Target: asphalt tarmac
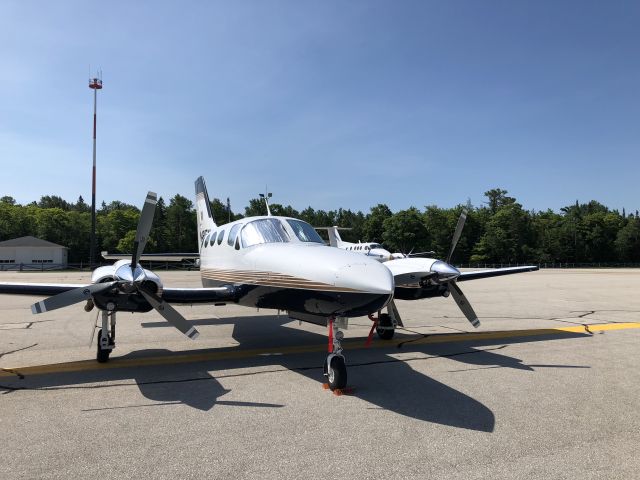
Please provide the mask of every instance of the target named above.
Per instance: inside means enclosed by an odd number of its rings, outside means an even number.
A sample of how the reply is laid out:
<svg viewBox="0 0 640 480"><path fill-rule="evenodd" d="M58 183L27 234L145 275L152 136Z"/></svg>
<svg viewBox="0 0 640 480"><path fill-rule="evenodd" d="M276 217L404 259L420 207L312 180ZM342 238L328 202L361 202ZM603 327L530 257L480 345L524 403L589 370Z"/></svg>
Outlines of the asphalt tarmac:
<svg viewBox="0 0 640 480"><path fill-rule="evenodd" d="M371 324L367 318L352 319L344 341L351 392L340 397L323 388L322 364L326 354L326 328L291 321L284 315L236 306L177 306L178 310L198 327L201 336L191 342L154 313L118 315L117 345L108 364L95 363L95 346L87 347L96 312L86 313L80 305L34 316L28 307L39 298L0 295L0 478L218 478L533 479L640 479L640 270L545 270L537 272L459 283L483 323L477 331L462 316L451 298L396 302L407 329L397 331L393 340L364 345ZM0 281L82 283L89 280L88 273L0 273ZM199 286L198 272L157 272L168 286Z"/></svg>

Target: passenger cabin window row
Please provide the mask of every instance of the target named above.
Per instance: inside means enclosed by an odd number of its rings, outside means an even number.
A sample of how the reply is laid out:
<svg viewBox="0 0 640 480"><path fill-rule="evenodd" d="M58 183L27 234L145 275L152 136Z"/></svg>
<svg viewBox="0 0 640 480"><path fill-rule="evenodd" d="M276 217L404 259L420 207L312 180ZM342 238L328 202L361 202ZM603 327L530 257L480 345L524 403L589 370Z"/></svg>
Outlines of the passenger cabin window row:
<svg viewBox="0 0 640 480"><path fill-rule="evenodd" d="M284 222L276 218L264 218L251 221L245 224L237 224L232 226L227 237L227 244L233 247L237 250L255 245L270 243L290 243L292 239L286 227ZM294 234L298 241L324 244L324 242L312 226L302 220L286 219L286 224ZM212 247L216 244L221 245L225 233L224 229L217 232L212 232L206 235L202 243L202 248Z"/></svg>
<svg viewBox="0 0 640 480"><path fill-rule="evenodd" d="M354 246L351 246L347 249L349 250L353 250L357 251L364 250L368 251L369 250L372 248L376 248L374 246L370 247L367 245L358 245Z"/></svg>

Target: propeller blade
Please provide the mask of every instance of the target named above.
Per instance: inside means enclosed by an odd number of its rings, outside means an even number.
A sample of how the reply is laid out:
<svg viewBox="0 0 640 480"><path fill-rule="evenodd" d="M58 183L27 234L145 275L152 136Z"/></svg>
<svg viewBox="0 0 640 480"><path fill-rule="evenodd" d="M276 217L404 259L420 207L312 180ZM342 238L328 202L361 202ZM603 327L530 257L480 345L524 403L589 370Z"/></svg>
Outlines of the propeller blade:
<svg viewBox="0 0 640 480"><path fill-rule="evenodd" d="M457 224L452 241L451 249L446 259L446 263L450 263L451 258L459 240L467 217L467 210L463 209L459 218Z"/></svg>
<svg viewBox="0 0 640 480"><path fill-rule="evenodd" d="M95 294L110 289L119 282L115 281L114 282L100 283L79 287L45 299L32 305L31 308L33 314L37 314L61 308L87 300Z"/></svg>
<svg viewBox="0 0 640 480"><path fill-rule="evenodd" d="M152 224L157 201L157 194L153 192L148 192L145 202L142 209L138 224L134 242L131 266L132 270L137 266L140 256L144 249L148 239Z"/></svg>
<svg viewBox="0 0 640 480"><path fill-rule="evenodd" d="M449 283L449 289L451 293L453 298L458 306L465 316L474 327L477 328L480 326L480 322L476 314L463 293L454 281Z"/></svg>
<svg viewBox="0 0 640 480"><path fill-rule="evenodd" d="M186 319L169 304L153 293L146 291L143 287L139 286L139 291L154 309L168 321L172 325L188 337L193 340L198 337L199 333Z"/></svg>

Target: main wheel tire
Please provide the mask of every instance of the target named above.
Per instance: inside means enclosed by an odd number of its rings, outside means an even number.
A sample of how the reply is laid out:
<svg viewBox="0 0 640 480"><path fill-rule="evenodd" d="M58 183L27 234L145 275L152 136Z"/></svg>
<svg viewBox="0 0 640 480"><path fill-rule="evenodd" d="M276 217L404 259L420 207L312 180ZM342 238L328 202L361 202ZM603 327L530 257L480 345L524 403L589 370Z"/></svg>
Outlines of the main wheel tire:
<svg viewBox="0 0 640 480"><path fill-rule="evenodd" d="M378 323L379 327L376 327L376 332L379 338L385 340L389 340L393 338L395 331L391 318L388 314L380 314Z"/></svg>
<svg viewBox="0 0 640 480"><path fill-rule="evenodd" d="M339 356L336 356L332 358L328 369L327 376L329 386L332 391L336 389L342 389L346 386L347 382L347 372L345 362L343 357Z"/></svg>
<svg viewBox="0 0 640 480"><path fill-rule="evenodd" d="M97 350L97 354L96 358L99 363L105 363L109 360L109 356L112 350L108 349L102 349L100 343L100 342L102 330L101 328L98 333Z"/></svg>

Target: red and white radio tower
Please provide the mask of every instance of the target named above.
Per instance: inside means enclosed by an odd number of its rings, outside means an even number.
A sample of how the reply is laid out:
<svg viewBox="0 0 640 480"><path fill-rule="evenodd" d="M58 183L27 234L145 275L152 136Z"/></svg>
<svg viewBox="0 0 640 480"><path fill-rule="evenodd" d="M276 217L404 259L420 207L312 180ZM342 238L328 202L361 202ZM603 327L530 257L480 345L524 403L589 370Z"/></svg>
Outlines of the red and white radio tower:
<svg viewBox="0 0 640 480"><path fill-rule="evenodd" d="M90 249L90 266L92 270L95 266L96 234L96 153L96 136L97 114L97 91L102 89L102 85L101 72L98 72L95 78L89 78L89 88L94 89L94 104L93 127L93 159L92 182L91 226Z"/></svg>

